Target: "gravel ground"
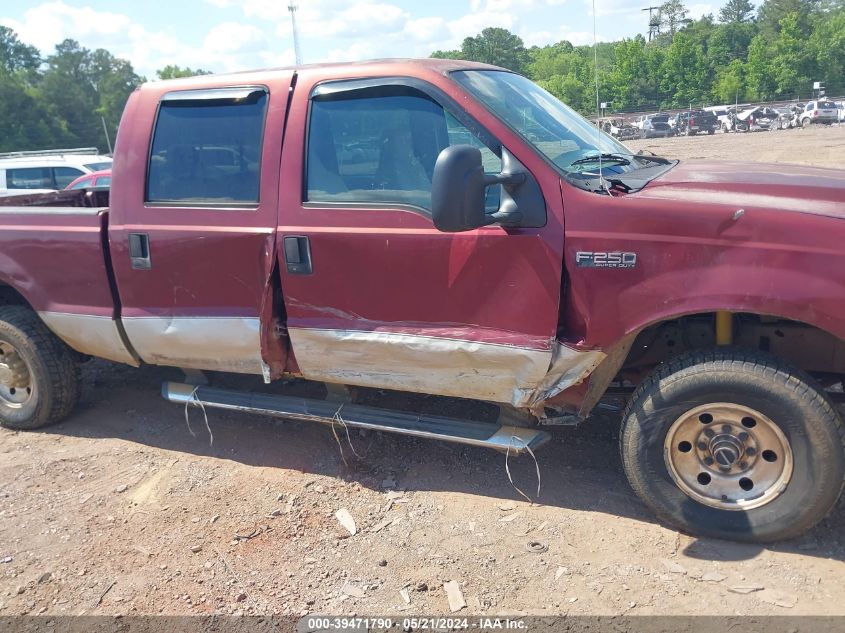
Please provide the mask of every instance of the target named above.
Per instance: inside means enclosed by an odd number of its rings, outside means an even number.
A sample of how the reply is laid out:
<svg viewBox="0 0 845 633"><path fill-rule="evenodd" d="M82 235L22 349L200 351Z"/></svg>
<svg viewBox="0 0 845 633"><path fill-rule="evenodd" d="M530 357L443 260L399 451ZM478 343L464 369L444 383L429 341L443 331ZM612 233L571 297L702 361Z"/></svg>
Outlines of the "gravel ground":
<svg viewBox="0 0 845 633"><path fill-rule="evenodd" d="M329 613L385 615L450 613L445 587L454 581L466 604L461 614L845 614L844 503L818 527L798 541L763 547L692 538L660 526L626 486L615 443L619 415L610 404L580 429L556 429L552 443L538 454L543 491L535 504L524 501L507 480L503 454L388 435L353 433L338 444L329 428L209 410L212 446L200 412L193 410L190 431L181 408L164 402L157 393L162 379L180 379L176 371L151 367L132 369L97 361L85 365L86 388L80 408L67 422L37 433L0 432L0 614L278 614ZM630 142L628 146L678 158L722 158L798 162L840 167L845 144L845 127ZM534 462L523 457L509 461L514 482L533 497L537 486ZM437 398L413 397L403 402L446 414L462 404ZM347 530L337 516L341 509L355 522L355 535ZM481 417L490 413L481 407L472 412Z"/></svg>

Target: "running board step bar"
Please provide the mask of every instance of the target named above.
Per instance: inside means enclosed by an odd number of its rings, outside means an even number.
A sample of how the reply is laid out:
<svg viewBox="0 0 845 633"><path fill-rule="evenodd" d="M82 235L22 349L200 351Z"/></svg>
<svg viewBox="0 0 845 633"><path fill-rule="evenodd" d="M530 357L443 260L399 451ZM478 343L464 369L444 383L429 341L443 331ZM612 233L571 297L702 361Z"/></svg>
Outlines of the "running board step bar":
<svg viewBox="0 0 845 633"><path fill-rule="evenodd" d="M352 404L340 404L334 402L296 397L228 390L166 381L162 386L162 395L167 401L197 407L218 408L272 416L293 420L318 422L326 424L344 424L349 427L388 432L463 444L493 448L502 451L522 452L527 448L533 450L546 443L551 438L547 432L530 428L506 426L432 415L411 413Z"/></svg>

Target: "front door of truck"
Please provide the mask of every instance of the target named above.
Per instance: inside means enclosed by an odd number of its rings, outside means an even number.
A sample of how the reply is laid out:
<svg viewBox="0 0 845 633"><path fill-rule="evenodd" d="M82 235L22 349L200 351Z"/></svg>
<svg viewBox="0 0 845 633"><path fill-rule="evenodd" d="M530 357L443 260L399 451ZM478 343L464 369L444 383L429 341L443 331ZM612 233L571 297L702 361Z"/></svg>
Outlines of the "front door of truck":
<svg viewBox="0 0 845 633"><path fill-rule="evenodd" d="M131 101L123 120L115 169L109 237L121 306L122 321L131 344L146 363L259 374L271 372L260 351L269 327L262 327L273 268L278 204L278 179L282 131L292 73L278 73L271 77L234 76L231 86L180 90L157 84L146 85Z"/></svg>
<svg viewBox="0 0 845 633"><path fill-rule="evenodd" d="M289 334L297 366L307 378L341 383L456 396L523 405L530 401L551 364L559 309L563 238L558 177L541 180L549 216L545 228L507 230L496 225L454 235L436 231L430 216L431 176L438 153L449 144L472 144L481 149L486 172L499 173L501 142L436 86L415 79L356 80L310 84L300 77L298 88L310 97L293 105L292 118L309 121L305 134L291 128L283 152L282 173L305 173L303 185L282 190L278 243ZM528 165L525 147L507 147ZM498 191L490 188L487 205L498 206Z"/></svg>

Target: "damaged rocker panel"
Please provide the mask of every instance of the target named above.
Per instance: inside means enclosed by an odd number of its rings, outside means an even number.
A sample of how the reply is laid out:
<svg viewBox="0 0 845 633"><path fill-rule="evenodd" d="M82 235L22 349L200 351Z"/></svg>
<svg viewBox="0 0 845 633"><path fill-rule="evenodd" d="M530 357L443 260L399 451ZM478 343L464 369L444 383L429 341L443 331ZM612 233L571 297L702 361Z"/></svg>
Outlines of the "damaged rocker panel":
<svg viewBox="0 0 845 633"><path fill-rule="evenodd" d="M547 350L413 334L373 331L298 328L289 327L288 331L301 373L305 378L318 381L458 397L507 404L520 408L534 407L567 388L581 382L604 357L601 351L579 351L556 342Z"/></svg>
<svg viewBox="0 0 845 633"><path fill-rule="evenodd" d="M260 320L256 317L146 317L124 317L122 321L129 340L143 361L150 364L180 367L186 369L199 369L261 375L265 373L260 350Z"/></svg>

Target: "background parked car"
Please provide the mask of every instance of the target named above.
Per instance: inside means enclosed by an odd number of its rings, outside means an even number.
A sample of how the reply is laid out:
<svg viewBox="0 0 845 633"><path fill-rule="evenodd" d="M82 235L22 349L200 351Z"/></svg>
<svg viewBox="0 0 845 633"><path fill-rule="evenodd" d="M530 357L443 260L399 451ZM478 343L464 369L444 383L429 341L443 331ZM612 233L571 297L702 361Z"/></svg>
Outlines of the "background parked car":
<svg viewBox="0 0 845 633"><path fill-rule="evenodd" d="M801 127L807 127L812 124L824 124L829 125L838 120L838 111L835 103L827 100L808 101L800 118Z"/></svg>
<svg viewBox="0 0 845 633"><path fill-rule="evenodd" d="M670 115L663 113L659 113L646 116L641 125L641 129L640 138L646 139L651 138L666 137L671 135L671 128L669 124Z"/></svg>
<svg viewBox="0 0 845 633"><path fill-rule="evenodd" d="M681 112L674 117L674 124L673 126L675 135L685 135L690 136L702 133L713 134L718 125L718 121L716 115L711 112L700 110Z"/></svg>
<svg viewBox="0 0 845 633"><path fill-rule="evenodd" d="M762 106L754 108L750 108L737 115L739 119L743 120L748 122L748 127L749 131L769 130L778 118L777 111L769 107Z"/></svg>
<svg viewBox="0 0 845 633"><path fill-rule="evenodd" d="M54 191L64 189L79 177L93 172L111 168L112 160L109 156L100 155L96 148L82 148L69 150L19 152L0 154L0 196L7 196Z"/></svg>
<svg viewBox="0 0 845 633"><path fill-rule="evenodd" d="M111 183L111 169L106 169L86 174L81 176L69 184L65 189L68 190L89 188L98 187L110 187Z"/></svg>

